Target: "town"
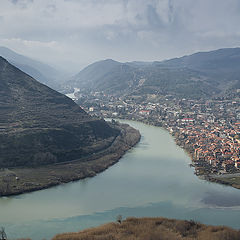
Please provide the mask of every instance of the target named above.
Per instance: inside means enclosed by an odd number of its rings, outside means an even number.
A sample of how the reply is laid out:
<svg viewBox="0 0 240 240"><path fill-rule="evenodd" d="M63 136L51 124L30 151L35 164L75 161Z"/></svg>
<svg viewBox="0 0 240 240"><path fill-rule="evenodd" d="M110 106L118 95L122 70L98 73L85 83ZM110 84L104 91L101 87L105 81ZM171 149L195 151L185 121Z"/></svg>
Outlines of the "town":
<svg viewBox="0 0 240 240"><path fill-rule="evenodd" d="M196 175L205 175L214 174L219 175L229 173L235 173L240 172L240 113L239 98L240 90L237 90L235 95L223 98L221 97L210 100L176 99L171 95L163 96L155 94L147 94L143 96L135 95L118 97L105 94L101 92L93 92L85 95L79 91L75 95L75 101L80 104L89 113L98 117L107 118L136 120L149 124L162 127L166 129L174 136L176 143L186 150L190 154L193 161L191 165L195 167L195 171Z"/></svg>

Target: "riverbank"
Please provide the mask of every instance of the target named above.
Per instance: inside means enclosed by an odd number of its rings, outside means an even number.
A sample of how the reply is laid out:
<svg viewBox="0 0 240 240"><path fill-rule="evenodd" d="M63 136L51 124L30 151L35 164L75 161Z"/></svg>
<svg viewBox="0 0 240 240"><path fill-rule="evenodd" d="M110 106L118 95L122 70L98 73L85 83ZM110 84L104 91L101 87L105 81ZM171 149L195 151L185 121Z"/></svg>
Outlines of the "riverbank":
<svg viewBox="0 0 240 240"><path fill-rule="evenodd" d="M92 154L89 156L82 159L72 161L61 164L49 165L33 168L17 168L5 169L0 171L0 196L5 196L16 195L28 192L44 189L61 184L82 179L89 177L92 177L106 169L117 162L125 153L128 150L138 143L141 137L139 131L126 124L115 124L115 128L120 129L120 133L113 142L110 147L100 152Z"/></svg>
<svg viewBox="0 0 240 240"><path fill-rule="evenodd" d="M24 238L24 237L35 240L52 239L56 234L66 232L75 232L115 221L116 217L120 214L125 218L133 216L152 217L160 216L178 219L193 219L202 223L211 225L228 226L236 229L240 228L239 220L240 211L239 207L240 190L230 187L223 187L219 184L210 184L197 178L193 173L194 169L189 167L190 160L184 151L176 145L171 135L164 128L159 128L133 121L118 121L126 123L140 131L142 137L139 143L122 157L118 163L95 177L62 185L44 190L21 195L16 197L0 198L0 226L4 226L9 239Z"/></svg>
<svg viewBox="0 0 240 240"><path fill-rule="evenodd" d="M205 180L206 180L217 183L233 187L239 189L240 189L240 178L239 173L235 173L237 174L225 174L221 175L205 176Z"/></svg>
<svg viewBox="0 0 240 240"><path fill-rule="evenodd" d="M178 145L185 150L190 157L193 163L193 165L191 165L195 167L195 174L200 178L204 180L216 183L225 185L230 186L237 189L240 189L240 175L239 171L235 173L214 174L211 174L209 171L208 167L207 167L203 165L198 166L195 164L197 164L194 157L194 151L189 145L185 144L185 142L180 139L175 136L177 135L172 134L174 137L176 144Z"/></svg>
<svg viewBox="0 0 240 240"><path fill-rule="evenodd" d="M175 143L183 149L189 156L190 157L193 164L192 165L195 169L195 174L202 180L204 180L216 183L225 185L230 186L237 189L240 189L240 174L239 172L235 173L228 173L217 175L219 174L211 174L209 171L208 167L201 165L199 166L195 165L194 150L191 146L191 144L186 144L186 139L182 139L180 134L177 133L179 132L174 131L170 131L170 130L167 126L155 121L149 121L148 119L140 118L142 117L136 118L136 115L134 119L133 119L125 117L124 118L118 117L121 119L129 120L133 120L141 122L145 124L152 125L152 126L161 127L168 131L173 137L175 141Z"/></svg>
<svg viewBox="0 0 240 240"><path fill-rule="evenodd" d="M204 240L226 240L230 239L232 240L236 240L240 238L240 231L234 230L230 228L222 226L209 226L196 222L192 220L188 221L184 220L179 220L163 218L135 218L131 217L133 218L128 218L120 223L110 223L94 228L89 229L76 233L67 233L58 235L53 238L53 240L66 240L70 239L79 240L85 240L89 239L93 240L102 239L129 240L161 239L166 240L168 239L175 240L181 240L186 239L191 240L195 239Z"/></svg>

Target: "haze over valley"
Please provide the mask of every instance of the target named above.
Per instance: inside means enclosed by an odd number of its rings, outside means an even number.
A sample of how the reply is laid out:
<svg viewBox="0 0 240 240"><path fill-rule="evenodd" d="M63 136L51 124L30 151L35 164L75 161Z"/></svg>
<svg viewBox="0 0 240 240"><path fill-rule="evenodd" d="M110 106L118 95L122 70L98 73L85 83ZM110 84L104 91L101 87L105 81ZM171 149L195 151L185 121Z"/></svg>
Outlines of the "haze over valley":
<svg viewBox="0 0 240 240"><path fill-rule="evenodd" d="M198 0L193 2L186 0L57 0L2 0L0 11L0 219L0 239L30 239L35 240L48 239L61 240L74 239L78 240L97 239L176 240L185 239L238 240L240 235L240 48L239 36L240 5L238 0Z"/></svg>

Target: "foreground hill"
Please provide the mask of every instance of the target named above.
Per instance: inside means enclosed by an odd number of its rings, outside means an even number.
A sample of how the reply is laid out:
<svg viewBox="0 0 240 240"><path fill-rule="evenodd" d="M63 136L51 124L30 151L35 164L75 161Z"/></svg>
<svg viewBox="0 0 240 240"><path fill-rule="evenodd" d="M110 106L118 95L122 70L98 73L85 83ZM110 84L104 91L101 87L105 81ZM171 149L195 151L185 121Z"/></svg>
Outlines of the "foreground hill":
<svg viewBox="0 0 240 240"><path fill-rule="evenodd" d="M192 221L175 220L163 218L128 218L120 224L116 223L111 223L95 228L84 230L78 233L71 233L61 234L54 237L53 240L113 240L161 240L192 240L196 239L201 240L236 240L240 239L240 231L234 230L230 228L221 226L208 226Z"/></svg>
<svg viewBox="0 0 240 240"><path fill-rule="evenodd" d="M177 97L183 97L196 98L209 97L222 94L235 88L240 87L240 48L224 49L203 53L198 53L180 58L166 61L149 63L143 62L120 63L110 59L93 63L81 71L68 82L68 86L80 88L83 91L101 91L105 93L113 95L132 94L142 94L147 93L154 94L173 95Z"/></svg>
<svg viewBox="0 0 240 240"><path fill-rule="evenodd" d="M47 85L53 88L58 88L62 79L63 75L63 73L61 73L52 67L46 64L32 59L25 56L19 54L5 47L0 47L0 56L1 56L7 60L13 65L31 76L35 79L42 83Z"/></svg>
<svg viewBox="0 0 240 240"><path fill-rule="evenodd" d="M95 152L101 151L110 145L119 133L119 130L110 127L105 121L92 118L76 104L72 100L61 94L36 81L31 77L7 62L6 60L0 57L0 140L1 144L0 153L0 168L22 166L36 166L74 160Z"/></svg>

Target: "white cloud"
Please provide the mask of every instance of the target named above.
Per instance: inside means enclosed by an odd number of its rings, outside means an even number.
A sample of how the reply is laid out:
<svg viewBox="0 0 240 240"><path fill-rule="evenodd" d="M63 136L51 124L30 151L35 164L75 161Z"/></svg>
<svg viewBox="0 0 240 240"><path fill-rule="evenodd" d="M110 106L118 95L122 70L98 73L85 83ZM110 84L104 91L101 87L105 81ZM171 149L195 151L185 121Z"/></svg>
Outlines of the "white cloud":
<svg viewBox="0 0 240 240"><path fill-rule="evenodd" d="M124 61L135 60L158 60L186 54L199 50L207 50L213 48L229 47L239 45L240 4L239 0L156 0L36 0L1 0L0 17L0 44L11 48L23 54L30 56L35 56L41 59L59 63L63 61L76 62L76 66L85 65L98 59L111 58Z"/></svg>

